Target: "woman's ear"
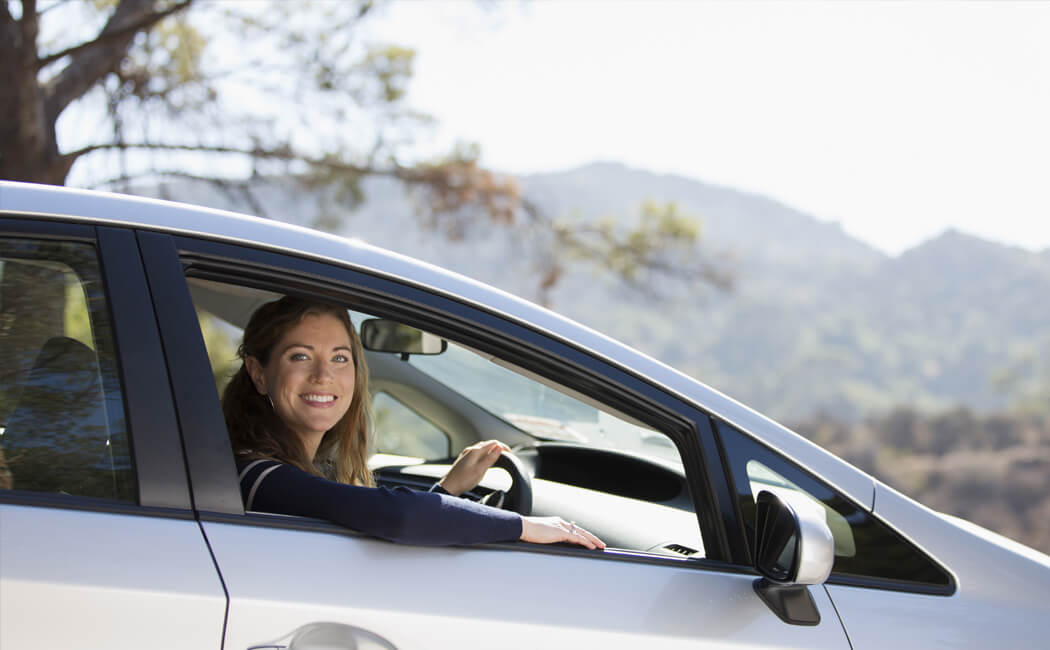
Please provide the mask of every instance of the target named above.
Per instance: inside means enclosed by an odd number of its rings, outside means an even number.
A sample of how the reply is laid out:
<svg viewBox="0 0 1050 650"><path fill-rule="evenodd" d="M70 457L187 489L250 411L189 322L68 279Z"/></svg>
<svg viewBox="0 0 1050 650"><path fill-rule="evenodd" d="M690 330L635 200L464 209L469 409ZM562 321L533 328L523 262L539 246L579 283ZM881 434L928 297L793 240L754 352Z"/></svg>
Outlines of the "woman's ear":
<svg viewBox="0 0 1050 650"><path fill-rule="evenodd" d="M268 394L265 381L265 376L262 364L254 356L246 356L244 361L246 370L249 375L259 394L264 395Z"/></svg>

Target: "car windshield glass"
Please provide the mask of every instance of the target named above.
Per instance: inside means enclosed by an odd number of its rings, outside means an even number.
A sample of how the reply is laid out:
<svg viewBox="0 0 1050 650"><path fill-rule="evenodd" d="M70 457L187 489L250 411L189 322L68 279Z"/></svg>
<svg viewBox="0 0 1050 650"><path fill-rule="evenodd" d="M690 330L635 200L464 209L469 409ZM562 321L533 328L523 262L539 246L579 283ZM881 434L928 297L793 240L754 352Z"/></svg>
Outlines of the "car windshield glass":
<svg viewBox="0 0 1050 650"><path fill-rule="evenodd" d="M622 419L501 366L467 349L450 342L447 350L438 356L413 355L408 359L411 364L521 430L541 439L581 443L592 446L629 451L680 463L680 455L666 436Z"/></svg>

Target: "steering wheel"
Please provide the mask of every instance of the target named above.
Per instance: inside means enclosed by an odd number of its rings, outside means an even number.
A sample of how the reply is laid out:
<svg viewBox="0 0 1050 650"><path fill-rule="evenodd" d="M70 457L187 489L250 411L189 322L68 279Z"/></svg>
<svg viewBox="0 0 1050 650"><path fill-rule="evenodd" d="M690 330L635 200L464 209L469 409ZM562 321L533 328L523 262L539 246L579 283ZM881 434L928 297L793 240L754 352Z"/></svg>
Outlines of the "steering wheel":
<svg viewBox="0 0 1050 650"><path fill-rule="evenodd" d="M516 512L524 516L530 515L532 511L532 488L531 477L522 461L512 453L504 451L492 466L502 468L510 475L512 482L509 490L504 493L500 491L492 492L480 501L485 504L492 505ZM491 503L497 500L500 495L504 496L501 504Z"/></svg>

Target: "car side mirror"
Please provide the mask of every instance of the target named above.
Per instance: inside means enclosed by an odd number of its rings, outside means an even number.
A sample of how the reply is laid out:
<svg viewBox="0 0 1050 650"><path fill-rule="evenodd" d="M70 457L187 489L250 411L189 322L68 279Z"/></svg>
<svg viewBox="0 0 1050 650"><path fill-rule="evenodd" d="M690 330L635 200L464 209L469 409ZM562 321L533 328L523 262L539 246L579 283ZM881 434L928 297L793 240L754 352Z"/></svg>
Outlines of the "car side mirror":
<svg viewBox="0 0 1050 650"><path fill-rule="evenodd" d="M806 585L822 584L830 574L834 560L834 541L822 507L805 494L792 490L764 490L760 491L756 499L755 568L763 577L754 583L755 591L784 622L799 625L817 625L821 618Z"/></svg>
<svg viewBox="0 0 1050 650"><path fill-rule="evenodd" d="M443 353L447 348L447 341L437 336L393 320L383 319L367 319L362 322L360 328L360 336L363 347L367 350L379 352L398 353L405 359L411 354L434 355Z"/></svg>

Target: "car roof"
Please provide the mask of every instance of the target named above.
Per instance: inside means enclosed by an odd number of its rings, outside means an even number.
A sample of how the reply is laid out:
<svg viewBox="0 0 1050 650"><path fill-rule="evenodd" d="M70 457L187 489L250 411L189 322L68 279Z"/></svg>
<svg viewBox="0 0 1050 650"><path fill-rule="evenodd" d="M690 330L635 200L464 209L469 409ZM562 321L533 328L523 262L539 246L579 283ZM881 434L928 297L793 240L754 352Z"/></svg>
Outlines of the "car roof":
<svg viewBox="0 0 1050 650"><path fill-rule="evenodd" d="M457 273L354 239L350 239L274 220L186 204L128 195L43 185L0 181L0 214L29 215L45 219L75 220L91 224L134 227L218 240L302 256L395 279L400 282L423 287L488 310L573 345L690 402L761 438L804 466L810 467L862 506L871 510L874 494L873 479L805 439L737 401L671 367L590 328L506 292Z"/></svg>

